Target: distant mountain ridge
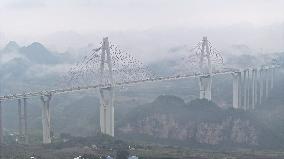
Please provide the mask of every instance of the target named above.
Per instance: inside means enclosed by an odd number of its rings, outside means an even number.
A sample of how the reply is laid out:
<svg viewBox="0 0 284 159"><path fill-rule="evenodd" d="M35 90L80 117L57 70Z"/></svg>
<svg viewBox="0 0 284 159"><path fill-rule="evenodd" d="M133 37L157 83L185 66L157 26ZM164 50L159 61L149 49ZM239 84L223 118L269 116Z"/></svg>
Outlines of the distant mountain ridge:
<svg viewBox="0 0 284 159"><path fill-rule="evenodd" d="M58 83L62 75L57 72L64 71L60 69L65 67L74 63L73 57L68 53L60 53L51 51L42 44L38 42L33 42L32 44L25 46L21 46L14 41L10 41L7 45L0 50L0 73L3 75L0 77L1 93L10 92L22 92L28 90L39 90L43 89L47 87L51 87L54 83Z"/></svg>
<svg viewBox="0 0 284 159"><path fill-rule="evenodd" d="M4 48L3 51L5 52L16 51L21 48L20 47L20 46L14 41L10 41Z"/></svg>
<svg viewBox="0 0 284 159"><path fill-rule="evenodd" d="M17 57L25 58L33 64L56 64L64 62L64 58L61 54L52 52L50 51L43 45L41 43L35 42L27 46L22 46L24 47L19 46L16 42L12 41L11 41L1 50L0 51L0 56L4 54L8 56L10 55L8 54L16 54L19 56Z"/></svg>

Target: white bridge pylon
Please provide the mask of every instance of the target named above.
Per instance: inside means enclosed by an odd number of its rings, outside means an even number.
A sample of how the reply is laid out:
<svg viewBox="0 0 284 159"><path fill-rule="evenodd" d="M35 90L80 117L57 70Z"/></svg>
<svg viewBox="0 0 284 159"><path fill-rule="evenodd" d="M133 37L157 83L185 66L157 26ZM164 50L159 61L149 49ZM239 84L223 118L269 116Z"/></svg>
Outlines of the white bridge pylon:
<svg viewBox="0 0 284 159"><path fill-rule="evenodd" d="M106 88L99 88L100 100L100 105L101 103L100 110L100 125L101 133L106 134L112 136L114 136L114 107L113 103L114 91L113 85L114 85L112 65L109 43L108 38L103 38L103 43L101 49L101 54L100 75L100 84L102 84L102 85L107 82L102 80L108 80L110 85ZM105 77L105 73L107 78L108 79L102 78ZM107 65L107 70L106 68Z"/></svg>
<svg viewBox="0 0 284 159"><path fill-rule="evenodd" d="M206 74L206 76L200 76L199 80L200 94L200 99L204 99L211 100L211 94L212 76L212 68L210 55L210 51L209 44L207 38L208 37L203 37L202 44L201 52L200 56L199 67L201 74ZM207 65L204 65L204 60L206 60L205 64Z"/></svg>

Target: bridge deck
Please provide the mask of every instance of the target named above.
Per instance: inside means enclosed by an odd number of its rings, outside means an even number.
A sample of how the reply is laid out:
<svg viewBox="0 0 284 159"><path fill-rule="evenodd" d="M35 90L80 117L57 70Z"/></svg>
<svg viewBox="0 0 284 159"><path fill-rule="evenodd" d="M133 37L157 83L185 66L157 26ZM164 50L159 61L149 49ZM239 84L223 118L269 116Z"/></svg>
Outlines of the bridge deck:
<svg viewBox="0 0 284 159"><path fill-rule="evenodd" d="M110 85L103 85L97 84L99 85L80 86L77 87L63 88L52 90L46 90L34 92L25 93L0 96L0 101L11 100L19 99L28 98L39 96L43 96L57 94L67 93L71 92L87 90L89 89L104 88L110 87ZM146 82L155 82L159 81L176 80L180 79L189 78L204 77L209 76L209 74L191 73L193 74L180 75L164 77L151 78L142 80L138 80L123 82L119 82L114 84L114 86L121 86L134 84ZM212 73L213 76L223 74L228 74L236 72L236 71L229 70L227 71L216 72Z"/></svg>

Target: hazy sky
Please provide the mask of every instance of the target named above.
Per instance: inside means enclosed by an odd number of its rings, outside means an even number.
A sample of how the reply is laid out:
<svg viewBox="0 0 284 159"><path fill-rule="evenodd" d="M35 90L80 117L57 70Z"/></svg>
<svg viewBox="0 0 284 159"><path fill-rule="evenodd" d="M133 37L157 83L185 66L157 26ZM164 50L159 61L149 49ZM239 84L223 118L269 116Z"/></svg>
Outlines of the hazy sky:
<svg viewBox="0 0 284 159"><path fill-rule="evenodd" d="M142 30L156 28L195 27L201 27L227 25L239 23L250 23L255 26L261 26L276 23L282 23L284 20L284 0L0 0L0 31L6 35L42 35L60 31L73 31L83 33L111 30L114 31L137 30Z"/></svg>
<svg viewBox="0 0 284 159"><path fill-rule="evenodd" d="M0 0L0 47L5 46L10 41L16 41L22 45L27 45L35 41L42 43L50 49L62 52L75 48L76 49L84 47L90 43L97 44L103 36L109 36L111 40L144 59L153 59L154 55L159 59L167 50L180 45L187 45L192 46L206 34L216 45L217 48L222 49L230 46L234 44L245 44L255 50L266 50L263 52L270 52L284 50L284 0Z"/></svg>

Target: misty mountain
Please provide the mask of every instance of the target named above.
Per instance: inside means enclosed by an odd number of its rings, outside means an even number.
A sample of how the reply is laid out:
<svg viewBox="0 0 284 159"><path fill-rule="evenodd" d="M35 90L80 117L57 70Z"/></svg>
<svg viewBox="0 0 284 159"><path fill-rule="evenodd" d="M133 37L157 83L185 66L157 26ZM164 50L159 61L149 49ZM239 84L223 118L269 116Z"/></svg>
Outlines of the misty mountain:
<svg viewBox="0 0 284 159"><path fill-rule="evenodd" d="M25 72L31 65L30 61L29 61L24 58L16 57L18 58L15 58L2 65L1 66L0 70L2 74L3 74L5 78L6 77L9 75L12 76L10 75L21 77Z"/></svg>
<svg viewBox="0 0 284 159"><path fill-rule="evenodd" d="M47 65L55 64L64 63L68 62L68 58L67 58L66 54L61 54L54 52L49 51L46 47L41 44L42 43L35 42L27 46L20 47L16 42L12 41L11 41L1 50L0 51L0 55L2 58L2 60L6 58L7 59L13 60L14 58L13 59L14 56L22 58L27 60L32 64L49 64Z"/></svg>
<svg viewBox="0 0 284 159"><path fill-rule="evenodd" d="M126 140L137 141L152 143L157 143L173 145L173 144L194 147L212 147L229 149L239 147L270 148L283 148L282 144L284 140L283 131L283 125L284 117L278 116L284 112L283 105L274 105L273 110L268 109L269 106L268 101L264 104L258 107L256 111L248 112L241 110L227 109L223 109L216 105L215 103L205 100L196 99L186 104L181 98L165 95L167 96L160 96L152 102L131 111L125 117L123 121L117 127L117 135ZM270 115L275 114L275 116Z"/></svg>
<svg viewBox="0 0 284 159"><path fill-rule="evenodd" d="M22 47L19 51L20 54L22 54L33 63L42 64L56 64L63 61L60 56L57 55L52 53L48 50L41 44L37 42L35 42L30 45L26 47Z"/></svg>
<svg viewBox="0 0 284 159"><path fill-rule="evenodd" d="M2 51L7 53L17 51L21 48L20 47L15 41L10 41L4 48Z"/></svg>
<svg viewBox="0 0 284 159"><path fill-rule="evenodd" d="M62 73L68 69L68 65L71 65L74 61L73 57L68 54L70 53L61 53L53 52L48 49L43 45L41 43L35 42L27 46L20 46L15 41L11 41L2 49L0 49L0 72L3 76L0 77L2 93L8 92L9 93L11 92L37 89L42 89L46 87L50 87L60 80L62 77Z"/></svg>

